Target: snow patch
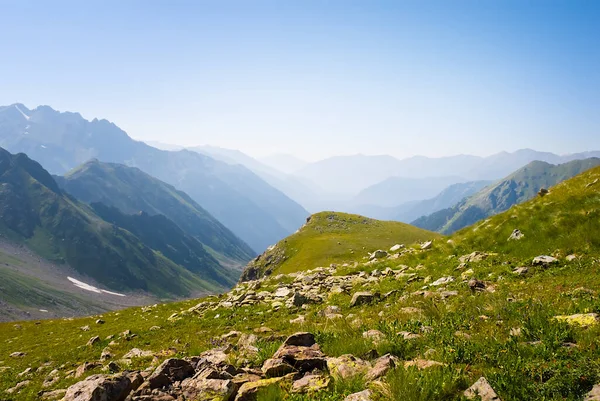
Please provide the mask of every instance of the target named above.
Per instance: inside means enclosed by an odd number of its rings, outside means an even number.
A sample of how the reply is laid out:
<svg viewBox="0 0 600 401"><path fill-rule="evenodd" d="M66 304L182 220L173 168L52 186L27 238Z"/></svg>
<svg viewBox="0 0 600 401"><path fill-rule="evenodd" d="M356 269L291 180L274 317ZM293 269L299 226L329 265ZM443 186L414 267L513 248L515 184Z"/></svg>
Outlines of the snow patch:
<svg viewBox="0 0 600 401"><path fill-rule="evenodd" d="M67 279L73 283L76 287L89 291L101 294L102 293L104 293L117 296L125 297L125 295L123 294L118 293L100 289L91 285L90 285L78 280L71 277L67 277Z"/></svg>
<svg viewBox="0 0 600 401"><path fill-rule="evenodd" d="M39 309L40 312L48 313L48 310L43 309Z"/></svg>
<svg viewBox="0 0 600 401"><path fill-rule="evenodd" d="M15 107L22 115L26 120L28 120L31 118L23 112L19 107L18 105L15 105Z"/></svg>

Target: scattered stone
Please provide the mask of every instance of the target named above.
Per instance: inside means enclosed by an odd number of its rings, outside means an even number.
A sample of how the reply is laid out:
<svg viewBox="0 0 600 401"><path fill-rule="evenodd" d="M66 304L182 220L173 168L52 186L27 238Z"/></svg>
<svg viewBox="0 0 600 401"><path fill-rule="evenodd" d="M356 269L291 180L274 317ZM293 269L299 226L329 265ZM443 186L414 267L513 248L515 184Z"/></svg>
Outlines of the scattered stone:
<svg viewBox="0 0 600 401"><path fill-rule="evenodd" d="M123 359L141 358L146 357L151 357L155 354L151 351L142 350L137 348L133 348L123 356Z"/></svg>
<svg viewBox="0 0 600 401"><path fill-rule="evenodd" d="M569 262L571 262L577 259L577 256L573 254L571 254L567 256L566 259Z"/></svg>
<svg viewBox="0 0 600 401"><path fill-rule="evenodd" d="M595 384L591 390L585 395L584 401L600 401L600 384Z"/></svg>
<svg viewBox="0 0 600 401"><path fill-rule="evenodd" d="M308 332L298 332L288 337L284 342L282 346L298 346L309 347L315 344L315 339L313 334Z"/></svg>
<svg viewBox="0 0 600 401"><path fill-rule="evenodd" d="M104 324L105 322L104 320L100 319L99 319L94 323L99 324Z"/></svg>
<svg viewBox="0 0 600 401"><path fill-rule="evenodd" d="M76 369L74 378L79 378L81 377L87 372L101 366L101 364L97 363L91 363L85 362Z"/></svg>
<svg viewBox="0 0 600 401"><path fill-rule="evenodd" d="M181 389L186 400L231 400L238 386L231 380L227 379L212 379L198 378L197 377L185 379L181 384Z"/></svg>
<svg viewBox="0 0 600 401"><path fill-rule="evenodd" d="M569 324L574 325L578 325L584 327L594 326L594 325L598 324L599 316L597 313L583 313L585 314L561 315L553 317L557 320L563 321Z"/></svg>
<svg viewBox="0 0 600 401"><path fill-rule="evenodd" d="M38 394L41 400L48 401L55 401L60 399L63 398L66 393L66 389L57 389L59 390L49 391L43 391L39 393Z"/></svg>
<svg viewBox="0 0 600 401"><path fill-rule="evenodd" d="M391 252L395 252L405 247L404 246L403 244L397 244L393 246L390 249Z"/></svg>
<svg viewBox="0 0 600 401"><path fill-rule="evenodd" d="M378 259L387 257L388 255L388 253L386 251L382 250L377 250L370 254L369 259L370 260Z"/></svg>
<svg viewBox="0 0 600 401"><path fill-rule="evenodd" d="M474 384L463 393L467 399L476 399L478 398L482 401L499 401L500 399L491 386L488 381L484 377L480 377Z"/></svg>
<svg viewBox="0 0 600 401"><path fill-rule="evenodd" d="M267 359L264 363L261 370L265 376L270 378L277 377L281 377L296 371L293 366L292 366L280 358L275 359Z"/></svg>
<svg viewBox="0 0 600 401"><path fill-rule="evenodd" d="M258 392L262 389L281 382L284 379L279 377L278 378L264 379L256 381L244 383L239 389L237 394L234 401L255 401Z"/></svg>
<svg viewBox="0 0 600 401"><path fill-rule="evenodd" d="M374 365L367 373L366 378L369 382L380 378L386 375L388 371L396 367L397 365L397 359L389 354L386 354L376 360Z"/></svg>
<svg viewBox="0 0 600 401"><path fill-rule="evenodd" d="M293 382L291 390L292 393L312 393L324 390L329 388L331 381L329 377L323 375L317 374L308 374L300 379Z"/></svg>
<svg viewBox="0 0 600 401"><path fill-rule="evenodd" d="M297 318L293 319L290 320L290 323L293 324L304 324L306 320L304 315L299 315Z"/></svg>
<svg viewBox="0 0 600 401"><path fill-rule="evenodd" d="M161 327L159 326L153 326L148 329L151 331L156 331L161 330Z"/></svg>
<svg viewBox="0 0 600 401"><path fill-rule="evenodd" d="M421 244L421 250L427 250L431 248L433 243L433 241L428 241Z"/></svg>
<svg viewBox="0 0 600 401"><path fill-rule="evenodd" d="M376 344L382 342L385 338L385 334L378 330L368 330L368 331L362 333L363 338L368 339L372 341Z"/></svg>
<svg viewBox="0 0 600 401"><path fill-rule="evenodd" d="M21 358L27 355L26 353L22 352L14 352L9 355L12 358Z"/></svg>
<svg viewBox="0 0 600 401"><path fill-rule="evenodd" d="M112 357L112 353L110 352L110 348L106 347L107 348L104 348L101 354L100 359L101 361L105 361L111 359Z"/></svg>
<svg viewBox="0 0 600 401"><path fill-rule="evenodd" d="M514 269L512 273L518 275L524 275L528 273L529 268L527 267L516 267L518 268Z"/></svg>
<svg viewBox="0 0 600 401"><path fill-rule="evenodd" d="M19 377L21 377L29 375L34 370L30 367L28 367L22 372L17 375Z"/></svg>
<svg viewBox="0 0 600 401"><path fill-rule="evenodd" d="M400 309L401 314L402 313L409 314L418 314L423 312L423 310L419 308L415 307L404 307Z"/></svg>
<svg viewBox="0 0 600 401"><path fill-rule="evenodd" d="M517 337L521 336L522 332L522 329L520 328L511 328L509 334L509 335L513 337Z"/></svg>
<svg viewBox="0 0 600 401"><path fill-rule="evenodd" d="M545 255L540 255L542 256L538 256L533 259L532 264L535 265L547 266L558 262L558 259L555 258L551 256Z"/></svg>
<svg viewBox="0 0 600 401"><path fill-rule="evenodd" d="M90 331L90 327L91 326L88 325L80 327L81 330L84 331Z"/></svg>
<svg viewBox="0 0 600 401"><path fill-rule="evenodd" d="M451 282L455 281L455 278L451 276L445 276L447 277L443 277L431 283L431 286L438 286L447 284Z"/></svg>
<svg viewBox="0 0 600 401"><path fill-rule="evenodd" d="M514 229L510 236L509 235L508 241L517 240L523 239L524 235L519 229Z"/></svg>
<svg viewBox="0 0 600 401"><path fill-rule="evenodd" d="M16 384L15 386L6 390L5 391L5 392L10 394L17 393L23 388L30 384L30 382L29 380L25 380Z"/></svg>
<svg viewBox="0 0 600 401"><path fill-rule="evenodd" d="M351 300L350 306L352 307L359 306L365 304L371 303L375 300L375 296L370 292L356 292L353 296Z"/></svg>
<svg viewBox="0 0 600 401"><path fill-rule="evenodd" d="M548 194L549 192L549 190L545 188L541 188L538 192L538 196L542 197Z"/></svg>
<svg viewBox="0 0 600 401"><path fill-rule="evenodd" d="M360 392L351 394L347 396L344 400L345 401L372 401L372 394L371 390L367 389Z"/></svg>
<svg viewBox="0 0 600 401"><path fill-rule="evenodd" d="M466 340L471 340L472 338L473 337L469 334L462 331L456 331L454 334L454 336L458 338L462 338Z"/></svg>
<svg viewBox="0 0 600 401"><path fill-rule="evenodd" d="M404 362L404 367L407 368L411 367L415 367L420 370L439 366L444 366L446 365L437 361L420 359L418 359L418 358L413 360Z"/></svg>
<svg viewBox="0 0 600 401"><path fill-rule="evenodd" d="M99 336L95 336L91 338L90 338L86 345L88 346L92 346L100 341L100 337Z"/></svg>
<svg viewBox="0 0 600 401"><path fill-rule="evenodd" d="M421 337L421 335L419 334L414 333L406 331L402 331L397 333L398 336L402 336L404 340L408 341L411 340L416 339Z"/></svg>
<svg viewBox="0 0 600 401"><path fill-rule="evenodd" d="M470 263L479 262L485 260L489 255L486 253L481 252L477 251L475 251L468 255L464 255L459 258L460 263Z"/></svg>
<svg viewBox="0 0 600 401"><path fill-rule="evenodd" d="M292 291L287 287L281 287L277 289L274 295L276 296L274 297L283 298L287 297L290 295Z"/></svg>
<svg viewBox="0 0 600 401"><path fill-rule="evenodd" d="M339 378L343 380L358 376L367 374L371 366L368 362L349 354L347 355L343 355L339 357L335 357L327 358L327 368L332 376Z"/></svg>
<svg viewBox="0 0 600 401"><path fill-rule="evenodd" d="M156 369L152 375L147 380L148 385L151 389L164 387L171 384L176 381L181 381L194 375L194 369L188 361L180 359L171 358L166 360L160 365Z"/></svg>
<svg viewBox="0 0 600 401"><path fill-rule="evenodd" d="M468 283L469 288L473 291L484 291L486 288L486 286L484 282L473 278L469 280Z"/></svg>

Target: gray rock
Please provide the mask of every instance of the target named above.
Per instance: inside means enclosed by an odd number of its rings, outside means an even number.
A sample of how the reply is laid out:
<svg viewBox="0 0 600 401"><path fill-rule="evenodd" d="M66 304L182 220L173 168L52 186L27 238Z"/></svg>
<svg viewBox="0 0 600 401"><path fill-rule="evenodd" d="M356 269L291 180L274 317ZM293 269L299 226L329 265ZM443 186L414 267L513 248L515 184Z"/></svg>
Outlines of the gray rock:
<svg viewBox="0 0 600 401"><path fill-rule="evenodd" d="M368 292L358 292L353 295L350 305L352 307L361 305L371 303L375 300L375 296L372 293Z"/></svg>
<svg viewBox="0 0 600 401"><path fill-rule="evenodd" d="M86 345L88 346L92 346L100 341L100 337L99 336L95 336L91 338L90 338Z"/></svg>
<svg viewBox="0 0 600 401"><path fill-rule="evenodd" d="M354 377L366 375L371 367L370 363L351 355L341 355L343 356L327 358L327 368L332 376L339 378L343 380Z"/></svg>
<svg viewBox="0 0 600 401"><path fill-rule="evenodd" d="M315 344L315 338L313 334L308 332L298 332L290 336L284 341L283 346L298 346L309 347Z"/></svg>
<svg viewBox="0 0 600 401"><path fill-rule="evenodd" d="M542 256L535 257L532 262L533 265L537 265L546 266L559 262L557 261L559 260L551 256L545 255L540 255Z"/></svg>
<svg viewBox="0 0 600 401"><path fill-rule="evenodd" d="M232 398L238 386L231 380L213 379L191 378L187 378L181 384L181 388L184 396L189 400L228 400Z"/></svg>
<svg viewBox="0 0 600 401"><path fill-rule="evenodd" d="M389 354L386 354L376 360L374 366L367 372L366 379L370 381L378 379L386 375L388 371L396 367L397 363L397 359Z"/></svg>
<svg viewBox="0 0 600 401"><path fill-rule="evenodd" d="M293 382L291 390L292 393L312 393L324 390L329 388L331 381L329 377L323 375L317 374L308 374L300 379Z"/></svg>
<svg viewBox="0 0 600 401"><path fill-rule="evenodd" d="M600 401L600 384L595 384L590 392L586 393L584 400L585 401Z"/></svg>
<svg viewBox="0 0 600 401"><path fill-rule="evenodd" d="M293 366L292 366L286 362L281 358L272 358L265 361L261 369L264 375L269 378L277 377L281 377L296 371Z"/></svg>
<svg viewBox="0 0 600 401"><path fill-rule="evenodd" d="M517 268L513 270L513 274L519 275L523 275L527 274L528 270L529 270L528 267L517 267Z"/></svg>
<svg viewBox="0 0 600 401"><path fill-rule="evenodd" d="M428 241L421 244L421 250L427 250L431 248L433 243L433 241Z"/></svg>
<svg viewBox="0 0 600 401"><path fill-rule="evenodd" d="M491 386L485 378L486 377L480 377L475 383L464 392L464 396L468 399L479 399L482 401L499 401L500 399Z"/></svg>
<svg viewBox="0 0 600 401"><path fill-rule="evenodd" d="M524 235L519 229L515 229L511 234L508 239L508 241L517 240L523 239Z"/></svg>
<svg viewBox="0 0 600 401"><path fill-rule="evenodd" d="M73 385L67 389L63 401L123 401L133 389L131 380L126 374L114 375L116 376L98 375L93 375Z"/></svg>
<svg viewBox="0 0 600 401"><path fill-rule="evenodd" d="M166 360L160 365L156 369L152 375L147 380L149 387L153 389L156 388L160 388L171 384L176 381L181 381L194 375L194 369L187 360L171 358Z"/></svg>
<svg viewBox="0 0 600 401"><path fill-rule="evenodd" d="M344 400L345 401L372 401L372 394L371 390L367 389L360 392L351 394L347 396Z"/></svg>
<svg viewBox="0 0 600 401"><path fill-rule="evenodd" d="M388 253L386 251L382 250L376 250L369 256L369 260L372 260L387 257L388 255Z"/></svg>
<svg viewBox="0 0 600 401"><path fill-rule="evenodd" d="M397 244L393 246L390 249L391 252L395 252L401 249L402 248L404 248L404 245L402 244Z"/></svg>

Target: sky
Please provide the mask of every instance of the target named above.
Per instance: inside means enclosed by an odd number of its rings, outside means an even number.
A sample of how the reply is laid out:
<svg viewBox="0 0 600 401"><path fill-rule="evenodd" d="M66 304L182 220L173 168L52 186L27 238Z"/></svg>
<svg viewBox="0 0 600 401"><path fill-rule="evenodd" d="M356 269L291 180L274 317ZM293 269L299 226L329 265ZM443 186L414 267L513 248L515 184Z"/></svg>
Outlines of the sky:
<svg viewBox="0 0 600 401"><path fill-rule="evenodd" d="M78 111L87 119L107 118L137 139L189 146L206 144L237 149L254 156L286 152L309 161L344 154L389 154L397 157L466 154L483 155L525 148L563 153L600 149L600 1L590 0L450 0L435 1L319 0L160 1L150 0L56 1L0 0L0 106L20 102L31 108L44 104L62 111Z"/></svg>

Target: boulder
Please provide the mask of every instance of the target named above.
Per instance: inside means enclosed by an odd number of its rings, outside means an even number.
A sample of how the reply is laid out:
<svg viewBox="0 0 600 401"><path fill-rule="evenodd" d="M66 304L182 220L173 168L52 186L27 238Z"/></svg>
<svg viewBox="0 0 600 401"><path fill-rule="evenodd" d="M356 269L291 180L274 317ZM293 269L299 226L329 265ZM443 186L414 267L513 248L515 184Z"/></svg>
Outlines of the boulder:
<svg viewBox="0 0 600 401"><path fill-rule="evenodd" d="M193 378L187 378L181 384L181 388L185 399L192 400L228 400L232 398L237 389L237 385L231 380Z"/></svg>
<svg viewBox="0 0 600 401"><path fill-rule="evenodd" d="M87 343L86 345L88 346L92 346L100 341L100 337L99 336L95 336L91 338L90 338Z"/></svg>
<svg viewBox="0 0 600 401"><path fill-rule="evenodd" d="M302 373L311 371L315 369L324 370L328 364L324 354L321 351L317 343L309 347L283 344L273 356L273 359L281 359Z"/></svg>
<svg viewBox="0 0 600 401"><path fill-rule="evenodd" d="M327 367L332 376L345 380L353 377L366 375L371 367L370 363L361 359L355 357L355 356L347 354L339 357L335 357L327 358Z"/></svg>
<svg viewBox="0 0 600 401"><path fill-rule="evenodd" d="M554 257L546 255L542 255L534 258L532 262L533 265L547 266L558 262L558 259L554 258Z"/></svg>
<svg viewBox="0 0 600 401"><path fill-rule="evenodd" d="M431 248L433 243L433 241L428 241L421 244L421 250L427 250Z"/></svg>
<svg viewBox="0 0 600 401"><path fill-rule="evenodd" d="M596 313L583 313L585 314L562 315L557 316L553 317L557 320L562 321L572 325L576 325L584 327L594 326L594 325L598 324L599 319L599 315Z"/></svg>
<svg viewBox="0 0 600 401"><path fill-rule="evenodd" d="M63 401L123 401L133 389L132 383L129 377L124 374L111 376L103 375L93 375L69 387L66 392Z"/></svg>
<svg viewBox="0 0 600 401"><path fill-rule="evenodd" d="M282 298L288 297L291 293L292 291L287 287L279 287L275 292L275 297Z"/></svg>
<svg viewBox="0 0 600 401"><path fill-rule="evenodd" d="M480 377L476 382L463 393L467 399L478 399L482 401L499 401L500 399L491 386L485 378L486 377Z"/></svg>
<svg viewBox="0 0 600 401"><path fill-rule="evenodd" d="M265 361L262 367L262 371L265 376L270 378L277 377L281 377L296 371L293 366L286 362L281 358L272 358Z"/></svg>
<svg viewBox="0 0 600 401"><path fill-rule="evenodd" d="M374 366L368 370L366 377L367 381L372 381L380 378L386 375L388 371L396 367L398 360L394 357L389 354L386 354L376 360Z"/></svg>
<svg viewBox="0 0 600 401"><path fill-rule="evenodd" d="M382 250L376 250L369 256L369 260L372 260L387 257L388 255L388 253L386 251Z"/></svg>
<svg viewBox="0 0 600 401"><path fill-rule="evenodd" d="M378 343L382 342L385 338L385 334L378 330L368 330L368 331L362 333L363 338L371 340L374 343Z"/></svg>
<svg viewBox="0 0 600 401"><path fill-rule="evenodd" d="M235 398L235 401L255 401L257 398L257 393L263 389L279 383L284 379L282 378L272 378L270 379L265 379L252 382L248 382L243 384L239 389Z"/></svg>
<svg viewBox="0 0 600 401"><path fill-rule="evenodd" d="M430 284L433 286L438 286L447 284L451 282L455 281L454 277L450 276L446 276L448 277L443 277Z"/></svg>
<svg viewBox="0 0 600 401"><path fill-rule="evenodd" d="M404 248L404 245L402 244L397 244L393 246L390 249L391 252L395 252L401 249L402 248Z"/></svg>
<svg viewBox="0 0 600 401"><path fill-rule="evenodd" d="M375 301L375 295L374 295L370 292L357 292L353 294L350 305L352 307L361 305L371 303Z"/></svg>
<svg viewBox="0 0 600 401"><path fill-rule="evenodd" d="M82 377L85 373L98 367L103 366L99 363L91 363L85 362L76 369L74 378L78 378Z"/></svg>
<svg viewBox="0 0 600 401"><path fill-rule="evenodd" d="M523 239L524 235L519 229L514 229L510 236L509 235L508 241L517 240Z"/></svg>
<svg viewBox="0 0 600 401"><path fill-rule="evenodd" d="M159 365L151 376L146 380L150 388L160 388L171 384L176 381L181 381L194 375L194 369L188 361L181 359L169 358Z"/></svg>
<svg viewBox="0 0 600 401"><path fill-rule="evenodd" d="M315 344L316 342L313 334L308 332L298 332L291 335L284 341L283 346L298 346L309 347Z"/></svg>

